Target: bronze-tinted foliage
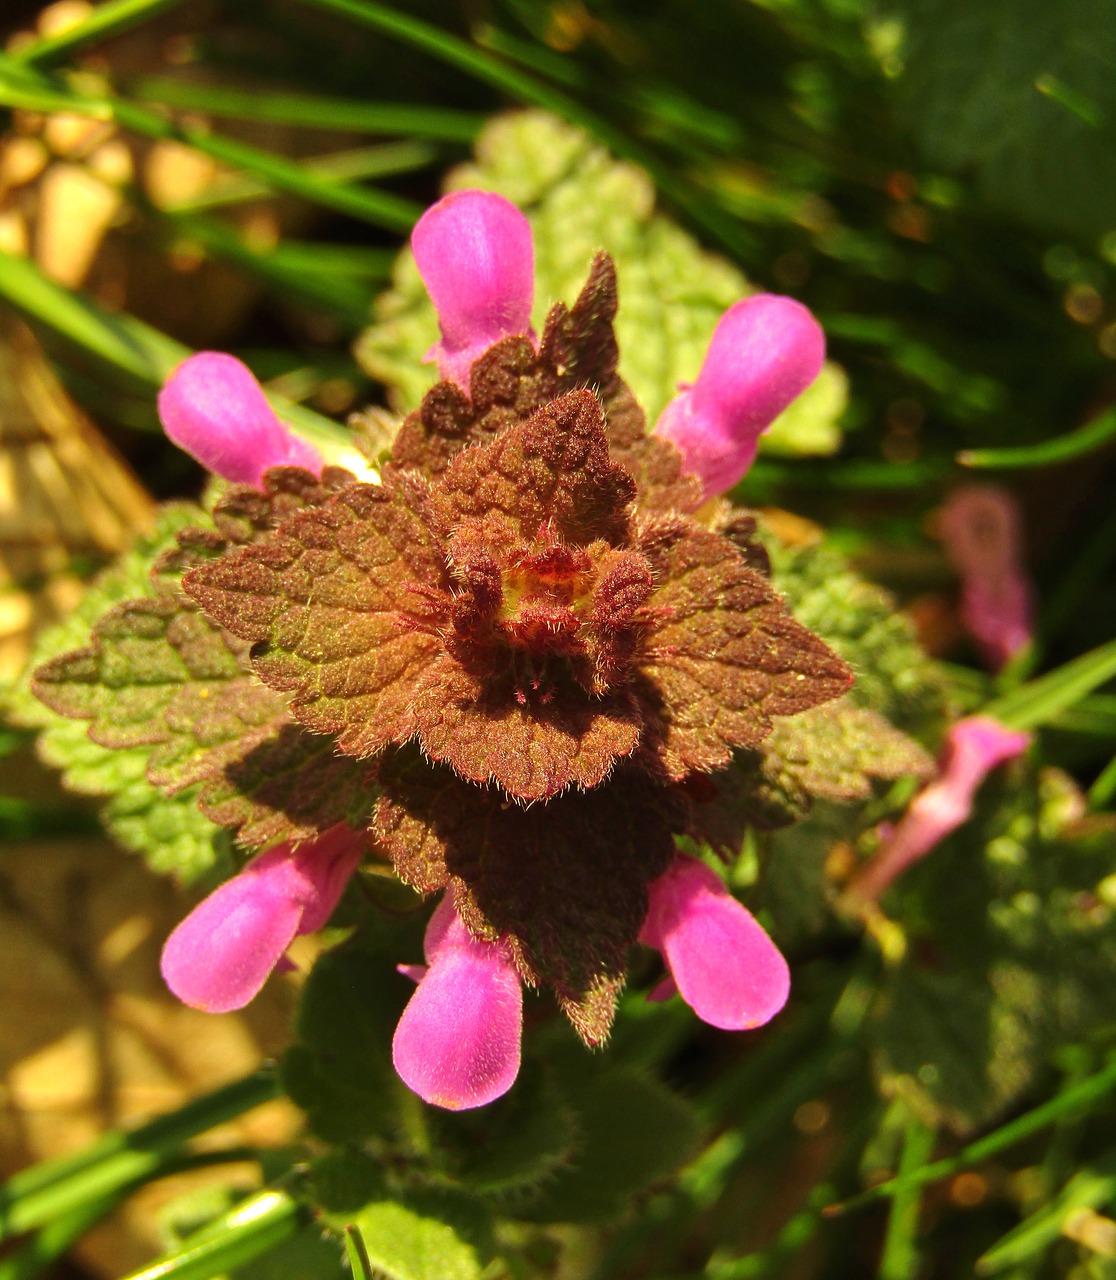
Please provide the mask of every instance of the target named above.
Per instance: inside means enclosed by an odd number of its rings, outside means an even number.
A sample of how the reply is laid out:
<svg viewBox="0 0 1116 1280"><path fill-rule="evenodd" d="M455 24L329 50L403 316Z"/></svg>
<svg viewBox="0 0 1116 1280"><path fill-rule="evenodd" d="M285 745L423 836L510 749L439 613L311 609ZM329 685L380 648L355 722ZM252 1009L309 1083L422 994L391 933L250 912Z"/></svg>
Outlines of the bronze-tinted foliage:
<svg viewBox="0 0 1116 1280"><path fill-rule="evenodd" d="M673 852L673 834L685 827L687 807L678 789L658 787L644 772L629 764L620 766L606 784L588 791L571 790L547 802L526 807L510 804L493 788L466 784L445 766L431 767L411 748L396 749L381 769L384 792L375 809L374 830L405 881L425 893L453 884L465 922L483 936L510 935L520 973L532 984L543 980L555 989L579 1032L592 1044L606 1036L615 996L622 984L627 949L637 934L647 910L646 884L666 868Z"/></svg>
<svg viewBox="0 0 1116 1280"><path fill-rule="evenodd" d="M276 530L185 575L184 587L218 623L253 644L252 666L271 688L295 693L289 707L297 719L318 732L336 733L341 751L361 757L416 738L428 756L474 784L495 783L520 803L548 799L572 784L592 789L638 747L652 772L672 781L728 762L734 747L756 746L771 729L770 716L792 714L837 696L852 683L848 668L820 640L793 620L761 574L748 567L734 543L678 513L637 521L631 476L609 459L602 408L592 391L570 391L484 443L461 452L432 484L411 473L389 470L382 485L354 484L283 521Z"/></svg>
<svg viewBox="0 0 1116 1280"><path fill-rule="evenodd" d="M105 616L90 648L60 658L39 673L40 694L58 711L90 719L96 740L152 744L151 779L168 790L203 781L205 811L253 844L306 835L341 820L365 824L377 794L373 828L404 880L425 893L452 885L467 924L481 936L507 936L525 981L548 983L584 1039L596 1044L607 1034L629 947L645 916L647 886L668 865L676 833L713 826L699 782L742 750L761 750L774 721L837 698L853 679L845 663L790 616L766 579L766 558L749 517L722 504L704 523L694 515L702 494L674 445L647 434L643 414L617 373L615 272L602 254L575 304L552 309L537 350L526 337L505 338L475 362L468 396L450 382L437 385L402 426L379 485L328 467L320 480L293 467L270 470L263 491L234 487L214 506L212 527L187 531L156 567L157 599L130 603Z"/></svg>

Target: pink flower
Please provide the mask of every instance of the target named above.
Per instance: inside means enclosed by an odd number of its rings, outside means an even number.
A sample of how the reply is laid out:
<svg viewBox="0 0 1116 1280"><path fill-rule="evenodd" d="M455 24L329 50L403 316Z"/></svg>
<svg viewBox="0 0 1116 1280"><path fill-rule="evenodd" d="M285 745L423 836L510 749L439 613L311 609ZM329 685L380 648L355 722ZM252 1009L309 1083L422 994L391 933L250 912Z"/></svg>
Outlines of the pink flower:
<svg viewBox="0 0 1116 1280"><path fill-rule="evenodd" d="M481 941L473 937L458 916L448 892L430 919L423 944L428 967L401 966L401 970L420 981L399 1022L393 1042L393 1060L399 1076L425 1102L456 1111L483 1106L509 1091L519 1072L522 1023L522 988L506 943Z"/></svg>
<svg viewBox="0 0 1116 1280"><path fill-rule="evenodd" d="M968 485L953 491L942 509L941 529L944 546L960 577L962 586L960 609L961 621L977 643L990 669L997 670L1031 641L1033 624L1033 595L1022 564L1022 536L1019 506L1013 495L1001 488L989 485Z"/></svg>
<svg viewBox="0 0 1116 1280"><path fill-rule="evenodd" d="M845 894L853 904L875 901L903 871L930 852L939 842L970 818L976 792L990 771L1025 751L1031 740L1027 733L1013 731L988 716L973 716L957 722L949 729L939 766L939 775L916 796L903 817L888 835L875 859L855 878Z"/></svg>
<svg viewBox="0 0 1116 1280"><path fill-rule="evenodd" d="M204 899L172 933L164 946L160 968L170 990L188 1006L216 1013L242 1008L255 997L296 936L313 933L325 925L362 857L363 838L342 823L320 836L294 847L287 841L258 855L239 873Z"/></svg>
<svg viewBox="0 0 1116 1280"><path fill-rule="evenodd" d="M413 230L411 242L418 270L437 311L442 337L426 356L436 361L442 378L456 383L469 394L471 364L489 347L506 336L529 333L534 284L534 255L531 229L525 216L503 196L469 189L446 196L424 212Z"/></svg>
<svg viewBox="0 0 1116 1280"><path fill-rule="evenodd" d="M693 857L677 855L668 870L651 885L649 910L639 940L662 952L675 987L701 1020L724 1030L744 1030L763 1025L782 1009L789 995L790 977L786 961L757 921L728 891L715 872ZM651 995L661 999L670 991L660 987Z"/></svg>
<svg viewBox="0 0 1116 1280"><path fill-rule="evenodd" d="M696 381L691 387L682 383L681 393L666 406L654 430L671 441L683 452L687 468L704 482L706 498L729 490L744 476L755 458L759 436L777 416L816 379L825 360L825 340L822 330L806 306L786 297L761 293L737 302L725 312L717 326Z"/></svg>
<svg viewBox="0 0 1116 1280"><path fill-rule="evenodd" d="M250 370L233 356L216 352L200 352L183 361L168 378L158 397L158 412L167 436L211 472L233 482L260 487L263 474L271 466L296 465L318 473L323 465L319 452L280 422Z"/></svg>

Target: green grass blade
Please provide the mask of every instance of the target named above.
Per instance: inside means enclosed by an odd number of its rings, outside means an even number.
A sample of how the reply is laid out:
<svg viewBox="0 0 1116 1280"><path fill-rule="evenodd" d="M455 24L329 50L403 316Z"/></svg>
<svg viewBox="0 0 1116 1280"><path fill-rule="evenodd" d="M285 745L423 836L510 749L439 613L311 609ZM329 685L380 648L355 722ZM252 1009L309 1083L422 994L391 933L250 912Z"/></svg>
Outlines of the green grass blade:
<svg viewBox="0 0 1116 1280"><path fill-rule="evenodd" d="M913 1185L896 1194L892 1199L879 1270L879 1280L910 1280L918 1272L919 1258L916 1242L918 1232L921 1195L921 1186ZM907 1120L898 1174L900 1179L907 1178L926 1166L934 1145L935 1132L912 1113Z"/></svg>
<svg viewBox="0 0 1116 1280"><path fill-rule="evenodd" d="M1060 713L1048 722L1051 727L1062 731L1088 736L1116 739L1116 695L1098 694L1083 699L1072 707Z"/></svg>
<svg viewBox="0 0 1116 1280"><path fill-rule="evenodd" d="M313 178L327 184L336 184L408 173L428 167L438 159L438 151L427 142L407 141L345 150L303 159L301 165L305 172ZM241 203L272 194L272 185L258 178L239 173L220 178L198 195L168 207L163 211L176 214L197 212Z"/></svg>
<svg viewBox="0 0 1116 1280"><path fill-rule="evenodd" d="M1088 792L1088 801L1091 808L1096 810L1105 809L1111 804L1116 793L1116 755L1108 763L1094 781Z"/></svg>
<svg viewBox="0 0 1116 1280"><path fill-rule="evenodd" d="M1093 99L1075 90L1054 75L1048 73L1038 76L1034 82L1035 89L1092 128L1102 128L1105 123L1105 117L1103 112Z"/></svg>
<svg viewBox="0 0 1116 1280"><path fill-rule="evenodd" d="M256 1259L290 1238L309 1221L309 1212L285 1191L269 1190L253 1196L197 1234L194 1243L129 1276L126 1280L211 1280Z"/></svg>
<svg viewBox="0 0 1116 1280"><path fill-rule="evenodd" d="M69 291L49 279L31 261L0 251L0 299L6 300L32 321L43 325L70 342L154 390L160 386L172 369L191 353L189 349L134 317L108 312L89 299ZM363 468L363 460L353 447L347 430L331 420L270 391L267 396L280 417L340 464Z"/></svg>
<svg viewBox="0 0 1116 1280"><path fill-rule="evenodd" d="M1076 1173L1054 1199L1037 1210L1005 1235L976 1261L975 1270L981 1275L995 1274L1030 1259L1053 1244L1059 1237L1068 1216L1076 1210L1100 1208L1116 1199L1116 1150L1112 1150Z"/></svg>
<svg viewBox="0 0 1116 1280"><path fill-rule="evenodd" d="M35 92L59 95L57 108L103 120L107 107L117 124L154 140L175 140L253 176L276 189L291 193L368 223L397 232L408 232L422 211L421 207L404 198L369 187L322 181L298 162L234 139L214 134L192 123L179 123L156 111L120 97L91 97L75 92L68 93L62 81L42 76L14 62L8 55L0 55L0 105L17 105L14 100Z"/></svg>
<svg viewBox="0 0 1116 1280"><path fill-rule="evenodd" d="M177 363L189 354L188 348L129 316L108 312L83 296L69 291L48 278L30 260L0 251L0 297L23 313L119 370L146 384L158 386Z"/></svg>
<svg viewBox="0 0 1116 1280"><path fill-rule="evenodd" d="M968 450L957 454L957 461L964 466L976 469L1005 469L1041 467L1074 460L1097 450L1116 440L1116 409L1110 409L1079 429L1036 445L1002 449Z"/></svg>
<svg viewBox="0 0 1116 1280"><path fill-rule="evenodd" d="M32 1280L64 1255L77 1240L116 1208L123 1196L114 1195L92 1201L69 1213L56 1217L32 1237L0 1261L0 1280Z"/></svg>
<svg viewBox="0 0 1116 1280"><path fill-rule="evenodd" d="M737 219L728 216L703 198L692 185L631 136L568 95L431 23L369 0L301 0L305 5L339 15L407 44L478 79L518 101L547 109L589 132L616 155L630 160L649 171L660 191L676 203L684 213L733 254L740 255L751 248L751 238Z"/></svg>
<svg viewBox="0 0 1116 1280"><path fill-rule="evenodd" d="M208 254L226 259L256 276L280 296L301 301L340 320L353 332L368 322L374 291L365 274L342 267L340 255L324 255L331 269L316 266L311 245L289 250L285 243L257 248L234 227L217 219L201 215L168 219L167 229L172 239L193 242ZM372 279L378 282L385 280L390 270L381 263L381 269Z"/></svg>
<svg viewBox="0 0 1116 1280"><path fill-rule="evenodd" d="M113 116L120 125L157 140L173 139L258 178L275 188L304 198L371 224L397 232L408 233L423 209L413 202L387 192L339 183L323 182L297 162L237 140L209 133L192 124L179 124L129 101L112 98Z"/></svg>
<svg viewBox="0 0 1116 1280"><path fill-rule="evenodd" d="M91 1201L102 1199L157 1170L193 1137L265 1103L277 1095L278 1087L275 1071L267 1067L189 1103L177 1111L130 1130L116 1130L76 1155L42 1163L14 1176L0 1190L0 1240L40 1226Z"/></svg>
<svg viewBox="0 0 1116 1280"><path fill-rule="evenodd" d="M371 1265L360 1229L354 1224L349 1224L345 1228L346 1249L352 1275L355 1280L380 1280Z"/></svg>
<svg viewBox="0 0 1116 1280"><path fill-rule="evenodd" d="M1057 1122L1076 1111L1100 1100L1116 1090L1116 1056L1105 1067L1086 1079L1063 1089L1051 1099L966 1147L956 1156L937 1161L902 1177L898 1176L872 1187L842 1203L828 1206L826 1212L829 1217L841 1214L883 1198L892 1197L911 1188L939 1180L976 1165Z"/></svg>
<svg viewBox="0 0 1116 1280"><path fill-rule="evenodd" d="M104 0L79 22L58 34L37 39L18 50L13 56L20 62L28 66L47 67L65 60L84 47L103 40L141 24L177 6L182 0Z"/></svg>
<svg viewBox="0 0 1116 1280"><path fill-rule="evenodd" d="M1068 710L1101 685L1116 677L1116 640L1113 640L1016 689L986 704L982 712L1015 729L1030 730L1047 724L1060 714Z"/></svg>
<svg viewBox="0 0 1116 1280"><path fill-rule="evenodd" d="M407 103L369 102L351 99L289 93L259 93L221 87L196 85L174 79L151 77L128 85L131 96L146 102L233 119L260 121L296 127L300 126L472 144L487 118L479 113Z"/></svg>

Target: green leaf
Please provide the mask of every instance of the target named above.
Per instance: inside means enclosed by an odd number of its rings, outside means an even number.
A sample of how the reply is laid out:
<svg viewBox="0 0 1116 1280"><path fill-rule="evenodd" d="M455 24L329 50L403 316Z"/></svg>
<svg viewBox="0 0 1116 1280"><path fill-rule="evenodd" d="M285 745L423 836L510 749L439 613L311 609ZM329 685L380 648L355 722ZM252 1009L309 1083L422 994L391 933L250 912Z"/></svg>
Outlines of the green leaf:
<svg viewBox="0 0 1116 1280"><path fill-rule="evenodd" d="M1041 0L899 0L885 7L903 23L905 65L898 83L907 119L931 164L962 172L988 202L1037 226L1091 236L1110 230L1116 187L1116 159L1111 130L1116 118L1116 29L1106 0L1065 0L1053 5ZM1067 92L1076 104L1088 104L1086 112L1066 108ZM1042 87L1065 86L1065 92L1052 95Z"/></svg>
<svg viewBox="0 0 1116 1280"><path fill-rule="evenodd" d="M351 1223L359 1229L370 1264L395 1280L479 1280L491 1248L489 1216L477 1200L448 1188L409 1184L391 1176L379 1162L354 1151L341 1151L317 1161L312 1172L312 1192L324 1211L324 1220L341 1231Z"/></svg>
<svg viewBox="0 0 1116 1280"><path fill-rule="evenodd" d="M556 1170L544 1187L542 1196L522 1212L530 1220L550 1222L607 1222L622 1214L627 1201L673 1171L692 1154L699 1140L700 1126L696 1113L686 1100L638 1069L607 1066L598 1059L562 1057L559 1050L560 1081L579 1123L582 1142L567 1165Z"/></svg>
<svg viewBox="0 0 1116 1280"><path fill-rule="evenodd" d="M1116 871L1115 821L1104 816L1081 820L1082 798L1068 777L1052 769L1030 780L1017 776L1027 766L1020 761L1014 781L1006 773L982 790L978 815L898 882L887 907L908 934L905 958L889 973L872 1022L875 1060L883 1091L904 1093L928 1119L965 1133L994 1119L1023 1095L1059 1045L1074 1042L1111 1021L1111 971L1116 959L1116 915L1104 903L1098 886Z"/></svg>
<svg viewBox="0 0 1116 1280"><path fill-rule="evenodd" d="M759 889L766 918L772 922L772 936L780 948L792 952L832 928L834 920L832 901L836 895L836 889L826 872L827 862L834 845L849 838L857 828L847 809L828 802L818 802L801 821L771 834Z"/></svg>
<svg viewBox="0 0 1116 1280"><path fill-rule="evenodd" d="M555 1082L549 1065L527 1059L514 1087L507 1095L482 1109L457 1113L432 1111L428 1114L450 1177L475 1194L490 1195L515 1206L537 1201L556 1170L568 1164L577 1151L580 1134L576 1113ZM531 1040L525 1048L531 1053Z"/></svg>
<svg viewBox="0 0 1116 1280"><path fill-rule="evenodd" d="M575 297L593 254L605 249L617 262L621 303L615 326L621 354L620 371L653 423L680 383L695 378L717 319L730 304L754 290L729 262L702 250L688 234L654 210L655 191L645 171L614 159L587 134L543 113L532 110L492 121L477 143L477 162L451 173L450 188L477 187L500 192L521 206L533 224L536 254L535 326L539 331L551 302ZM376 322L358 342L357 355L366 369L387 385L394 407L406 411L415 407L436 376L419 362L438 337L436 318L408 250L399 258L391 290L376 303ZM848 391L842 370L829 364L816 384L782 415L763 438L763 447L778 452L831 454L841 441L837 421L845 406Z"/></svg>
<svg viewBox="0 0 1116 1280"><path fill-rule="evenodd" d="M821 543L790 548L768 537L773 583L786 599L795 618L830 644L856 670L856 682L848 697L855 705L867 708L918 738L936 739L945 711L945 686L942 674L920 648L912 625L886 591L860 577L835 550Z"/></svg>
<svg viewBox="0 0 1116 1280"><path fill-rule="evenodd" d="M757 808L770 815L767 823L752 814L756 826L782 825L806 813L816 798L846 804L872 798L875 780L925 779L934 772L934 761L920 745L868 708L855 706L847 696L839 701L776 720L771 734L759 750L737 761L735 767L745 773L742 809Z"/></svg>
<svg viewBox="0 0 1116 1280"><path fill-rule="evenodd" d="M296 1042L286 1053L281 1067L284 1086L293 1100L306 1111L311 1128L319 1137L332 1142L357 1142L375 1135L395 1135L400 1120L399 1100L406 1092L392 1066L390 1050L394 1028L414 986L395 971L395 964L421 953L421 939L410 925L378 916L373 925L316 961L303 991L296 1027Z"/></svg>
<svg viewBox="0 0 1116 1280"><path fill-rule="evenodd" d="M173 504L160 509L155 530L146 535L95 580L75 610L64 621L39 635L26 671L4 692L4 711L16 724L40 730L38 750L43 761L61 771L66 787L80 794L106 799L101 813L108 829L126 848L142 855L154 869L189 882L205 875L229 859L227 835L197 810L197 788L188 788L172 798L164 795L146 779L147 747L113 750L91 742L84 722L62 717L45 706L30 691L30 672L41 664L88 640L91 628L102 614L123 600L152 591L149 578L150 560L172 545L177 531L206 518L200 509L188 504Z"/></svg>

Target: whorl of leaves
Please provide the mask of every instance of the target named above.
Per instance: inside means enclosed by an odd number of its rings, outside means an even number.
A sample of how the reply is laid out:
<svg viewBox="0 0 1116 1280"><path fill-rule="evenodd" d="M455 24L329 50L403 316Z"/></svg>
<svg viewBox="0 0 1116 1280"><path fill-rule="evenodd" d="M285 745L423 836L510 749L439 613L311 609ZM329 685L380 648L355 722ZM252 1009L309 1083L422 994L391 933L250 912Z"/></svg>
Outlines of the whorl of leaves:
<svg viewBox="0 0 1116 1280"><path fill-rule="evenodd" d="M863 797L873 778L923 770L924 759L903 736L853 709L805 718L850 688L848 664L792 616L767 578L767 558L750 517L723 504L697 519L700 492L673 445L648 435L640 408L617 374L615 269L601 254L573 307L553 307L537 349L524 337L500 341L474 364L469 395L440 382L402 426L378 485L328 467L320 480L294 467L269 471L262 492L236 486L218 499L206 525L184 531L156 564L154 598L120 603L97 623L91 643L40 668L35 690L58 713L88 720L93 742L148 749L147 777L168 792L197 786L203 812L253 846L306 837L339 821L371 827L404 881L424 893L452 887L465 922L481 937L506 937L525 981L550 985L581 1036L595 1044L607 1035L629 948L647 911L647 886L664 870L683 831L724 847L716 827L756 817L777 802L796 812L814 795ZM873 741L890 753L890 765L870 759Z"/></svg>

